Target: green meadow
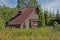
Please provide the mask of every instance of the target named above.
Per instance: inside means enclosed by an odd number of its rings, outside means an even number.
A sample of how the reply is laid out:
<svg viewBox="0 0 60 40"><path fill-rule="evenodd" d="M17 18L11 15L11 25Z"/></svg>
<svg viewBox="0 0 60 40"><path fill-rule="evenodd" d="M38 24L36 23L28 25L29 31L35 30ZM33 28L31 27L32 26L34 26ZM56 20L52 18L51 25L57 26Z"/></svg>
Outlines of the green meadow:
<svg viewBox="0 0 60 40"><path fill-rule="evenodd" d="M60 32L58 31L56 31L52 28L54 27L42 27L34 29L32 28L27 29L23 29L11 28L6 28L1 30L0 33L0 40L60 40Z"/></svg>

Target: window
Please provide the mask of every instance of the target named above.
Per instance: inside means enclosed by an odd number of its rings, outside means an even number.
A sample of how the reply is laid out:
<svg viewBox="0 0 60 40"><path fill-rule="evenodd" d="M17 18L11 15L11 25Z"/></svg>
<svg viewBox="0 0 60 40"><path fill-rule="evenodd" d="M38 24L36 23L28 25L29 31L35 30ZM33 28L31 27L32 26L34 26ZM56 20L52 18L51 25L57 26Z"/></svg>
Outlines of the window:
<svg viewBox="0 0 60 40"><path fill-rule="evenodd" d="M19 15L21 15L22 11L18 11Z"/></svg>
<svg viewBox="0 0 60 40"><path fill-rule="evenodd" d="M33 25L34 27L38 27L38 21L33 21Z"/></svg>

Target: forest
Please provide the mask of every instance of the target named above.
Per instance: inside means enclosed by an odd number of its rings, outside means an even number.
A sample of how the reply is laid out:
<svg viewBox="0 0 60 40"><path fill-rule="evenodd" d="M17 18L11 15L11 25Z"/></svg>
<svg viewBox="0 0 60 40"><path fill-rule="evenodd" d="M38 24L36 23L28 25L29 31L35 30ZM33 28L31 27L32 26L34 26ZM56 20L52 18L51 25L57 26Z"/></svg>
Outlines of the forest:
<svg viewBox="0 0 60 40"><path fill-rule="evenodd" d="M15 8L11 8L4 5L5 6L0 6L0 33L1 37L0 35L0 40L60 40L60 13L59 9L56 9L56 11L52 10L54 11L46 9L43 10L41 7L41 4L40 6L36 0L29 0L31 1L23 0L17 0L17 4ZM10 22L9 21L14 13L15 13L15 11L25 7L35 7L33 6L38 6L39 8L38 14L39 16L39 28L33 29L31 28L25 29L11 28L6 27L6 22Z"/></svg>

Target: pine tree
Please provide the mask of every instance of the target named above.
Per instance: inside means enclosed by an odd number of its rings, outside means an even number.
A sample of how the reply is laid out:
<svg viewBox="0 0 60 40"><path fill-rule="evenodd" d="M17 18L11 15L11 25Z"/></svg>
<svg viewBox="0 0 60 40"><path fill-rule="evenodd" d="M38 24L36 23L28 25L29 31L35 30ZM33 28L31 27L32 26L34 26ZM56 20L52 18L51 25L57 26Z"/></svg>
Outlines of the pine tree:
<svg viewBox="0 0 60 40"><path fill-rule="evenodd" d="M17 0L17 8L20 8L20 0Z"/></svg>
<svg viewBox="0 0 60 40"><path fill-rule="evenodd" d="M53 20L55 18L54 11L53 9Z"/></svg>
<svg viewBox="0 0 60 40"><path fill-rule="evenodd" d="M49 25L50 18L49 17L49 11L47 10L44 12L45 16L45 25Z"/></svg>
<svg viewBox="0 0 60 40"><path fill-rule="evenodd" d="M52 21L52 13L50 9L50 18Z"/></svg>
<svg viewBox="0 0 60 40"><path fill-rule="evenodd" d="M57 9L56 19L59 19L59 10Z"/></svg>
<svg viewBox="0 0 60 40"><path fill-rule="evenodd" d="M17 0L17 8L20 9L26 7L27 5L28 0Z"/></svg>
<svg viewBox="0 0 60 40"><path fill-rule="evenodd" d="M44 14L41 8L40 6L39 12L38 16L39 14L39 26L45 26L45 19Z"/></svg>
<svg viewBox="0 0 60 40"><path fill-rule="evenodd" d="M35 0L17 0L17 8L20 9L26 7L31 7L39 5L37 4L39 3Z"/></svg>
<svg viewBox="0 0 60 40"><path fill-rule="evenodd" d="M38 6L38 2L35 0L30 0L28 4L29 7L34 6Z"/></svg>
<svg viewBox="0 0 60 40"><path fill-rule="evenodd" d="M55 20L55 14L54 9L52 15L53 13L53 20Z"/></svg>
<svg viewBox="0 0 60 40"><path fill-rule="evenodd" d="M52 11L50 9L49 16L49 21L48 25L52 26L54 23L54 16L53 18L54 14L55 13L50 12Z"/></svg>

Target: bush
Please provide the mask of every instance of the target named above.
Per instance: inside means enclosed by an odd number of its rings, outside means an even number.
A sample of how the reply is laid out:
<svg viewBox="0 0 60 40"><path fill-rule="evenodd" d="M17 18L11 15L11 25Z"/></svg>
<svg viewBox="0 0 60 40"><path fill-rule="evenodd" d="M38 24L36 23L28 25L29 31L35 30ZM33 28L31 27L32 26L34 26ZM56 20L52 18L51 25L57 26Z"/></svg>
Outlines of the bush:
<svg viewBox="0 0 60 40"><path fill-rule="evenodd" d="M55 21L54 25L54 29L55 31L59 31L60 29L60 24L59 26L58 22Z"/></svg>

